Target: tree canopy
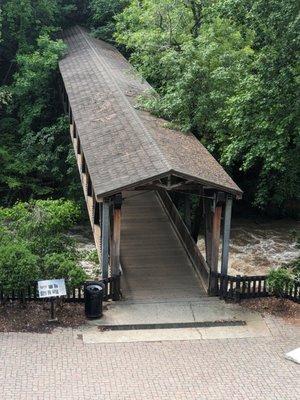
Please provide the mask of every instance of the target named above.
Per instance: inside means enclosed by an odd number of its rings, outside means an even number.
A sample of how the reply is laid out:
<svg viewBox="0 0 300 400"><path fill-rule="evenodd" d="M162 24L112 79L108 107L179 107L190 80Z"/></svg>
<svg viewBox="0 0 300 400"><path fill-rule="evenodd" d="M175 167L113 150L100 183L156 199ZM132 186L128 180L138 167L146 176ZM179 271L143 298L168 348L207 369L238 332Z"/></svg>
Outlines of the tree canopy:
<svg viewBox="0 0 300 400"><path fill-rule="evenodd" d="M118 17L116 40L131 51L131 60L155 87L160 96L144 99L144 106L175 123L182 129L191 130L214 154L233 175L244 190L247 201L263 209L270 205L285 209L299 194L299 80L298 76L299 62L297 51L299 31L297 23L299 3L293 0L281 1L246 0L188 1L146 0L142 2L133 0Z"/></svg>

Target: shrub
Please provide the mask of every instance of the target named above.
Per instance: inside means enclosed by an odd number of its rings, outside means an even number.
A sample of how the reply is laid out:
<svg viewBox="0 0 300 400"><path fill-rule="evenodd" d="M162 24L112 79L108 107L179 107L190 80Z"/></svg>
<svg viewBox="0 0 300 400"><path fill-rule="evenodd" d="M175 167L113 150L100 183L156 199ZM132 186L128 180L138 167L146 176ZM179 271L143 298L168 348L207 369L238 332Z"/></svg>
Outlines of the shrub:
<svg viewBox="0 0 300 400"><path fill-rule="evenodd" d="M38 257L32 253L27 243L17 240L11 242L3 243L0 247L0 280L4 293L9 294L12 290L19 291L26 289L31 282L38 279L40 275L39 263L38 262Z"/></svg>
<svg viewBox="0 0 300 400"><path fill-rule="evenodd" d="M33 253L37 254L39 257L54 252L63 252L72 247L72 241L65 234L69 228L73 226L79 217L80 213L79 208L73 201L59 199L61 200L40 200L28 202L20 202L10 208L0 208L0 226L6 229L7 233L19 237L23 240L26 240Z"/></svg>
<svg viewBox="0 0 300 400"><path fill-rule="evenodd" d="M66 282L67 286L72 287L78 286L84 283L87 278L85 271L81 268L74 257L65 253L53 253L44 257L43 276L45 279L49 279L64 278Z"/></svg>
<svg viewBox="0 0 300 400"><path fill-rule="evenodd" d="M14 289L19 290L26 289L31 282L40 279L65 278L67 285L71 287L82 284L86 278L86 274L78 264L78 255L76 251L74 242L66 234L68 229L72 227L80 216L79 208L74 202L66 200L38 200L27 202L20 202L10 208L0 208L0 282L5 292L9 292Z"/></svg>
<svg viewBox="0 0 300 400"><path fill-rule="evenodd" d="M290 288L293 282L293 275L291 272L291 270L283 267L277 269L273 269L269 272L267 280L269 289L274 295L279 297L283 297L285 290Z"/></svg>

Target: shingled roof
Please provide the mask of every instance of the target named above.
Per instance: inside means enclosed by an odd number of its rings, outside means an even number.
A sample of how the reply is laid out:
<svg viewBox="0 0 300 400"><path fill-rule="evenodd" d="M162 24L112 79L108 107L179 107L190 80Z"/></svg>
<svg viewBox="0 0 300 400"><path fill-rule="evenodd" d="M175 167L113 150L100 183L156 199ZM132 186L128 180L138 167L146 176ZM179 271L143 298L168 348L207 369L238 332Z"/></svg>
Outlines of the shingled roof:
<svg viewBox="0 0 300 400"><path fill-rule="evenodd" d="M152 88L142 79L128 62L113 46L92 37L81 27L76 26L64 32L63 39L68 47L67 55L60 61L59 66L66 90L88 169L96 196L103 197L116 193L124 189L134 187L171 174L240 196L241 191L220 165L196 138L192 134L180 132L166 128L166 121L155 117L146 112L135 108L137 96Z"/></svg>

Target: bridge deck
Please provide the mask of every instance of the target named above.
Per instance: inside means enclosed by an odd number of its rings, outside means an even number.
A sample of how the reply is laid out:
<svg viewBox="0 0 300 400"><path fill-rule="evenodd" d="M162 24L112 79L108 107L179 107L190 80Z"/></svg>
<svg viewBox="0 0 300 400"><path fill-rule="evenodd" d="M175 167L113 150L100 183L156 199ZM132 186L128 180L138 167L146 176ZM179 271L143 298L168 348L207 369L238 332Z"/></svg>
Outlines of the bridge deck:
<svg viewBox="0 0 300 400"><path fill-rule="evenodd" d="M174 230L170 220L154 192L124 192L125 199L122 210L121 255L123 271L122 288L125 299L132 300L196 299L205 295L204 289L195 274L190 260L180 240Z"/></svg>

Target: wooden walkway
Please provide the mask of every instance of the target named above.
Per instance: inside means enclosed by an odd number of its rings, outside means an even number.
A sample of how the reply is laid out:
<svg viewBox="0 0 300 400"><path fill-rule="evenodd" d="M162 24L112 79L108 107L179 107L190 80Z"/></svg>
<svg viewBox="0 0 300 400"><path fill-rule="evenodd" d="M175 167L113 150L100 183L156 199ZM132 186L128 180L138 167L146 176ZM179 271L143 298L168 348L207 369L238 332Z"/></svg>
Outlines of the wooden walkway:
<svg viewBox="0 0 300 400"><path fill-rule="evenodd" d="M205 295L204 289L195 274L190 260L167 215L157 196L154 192L136 192L125 192L123 195L125 199L122 209L121 258L123 271L122 286L124 298L128 300L174 300L178 299L193 300Z"/></svg>

